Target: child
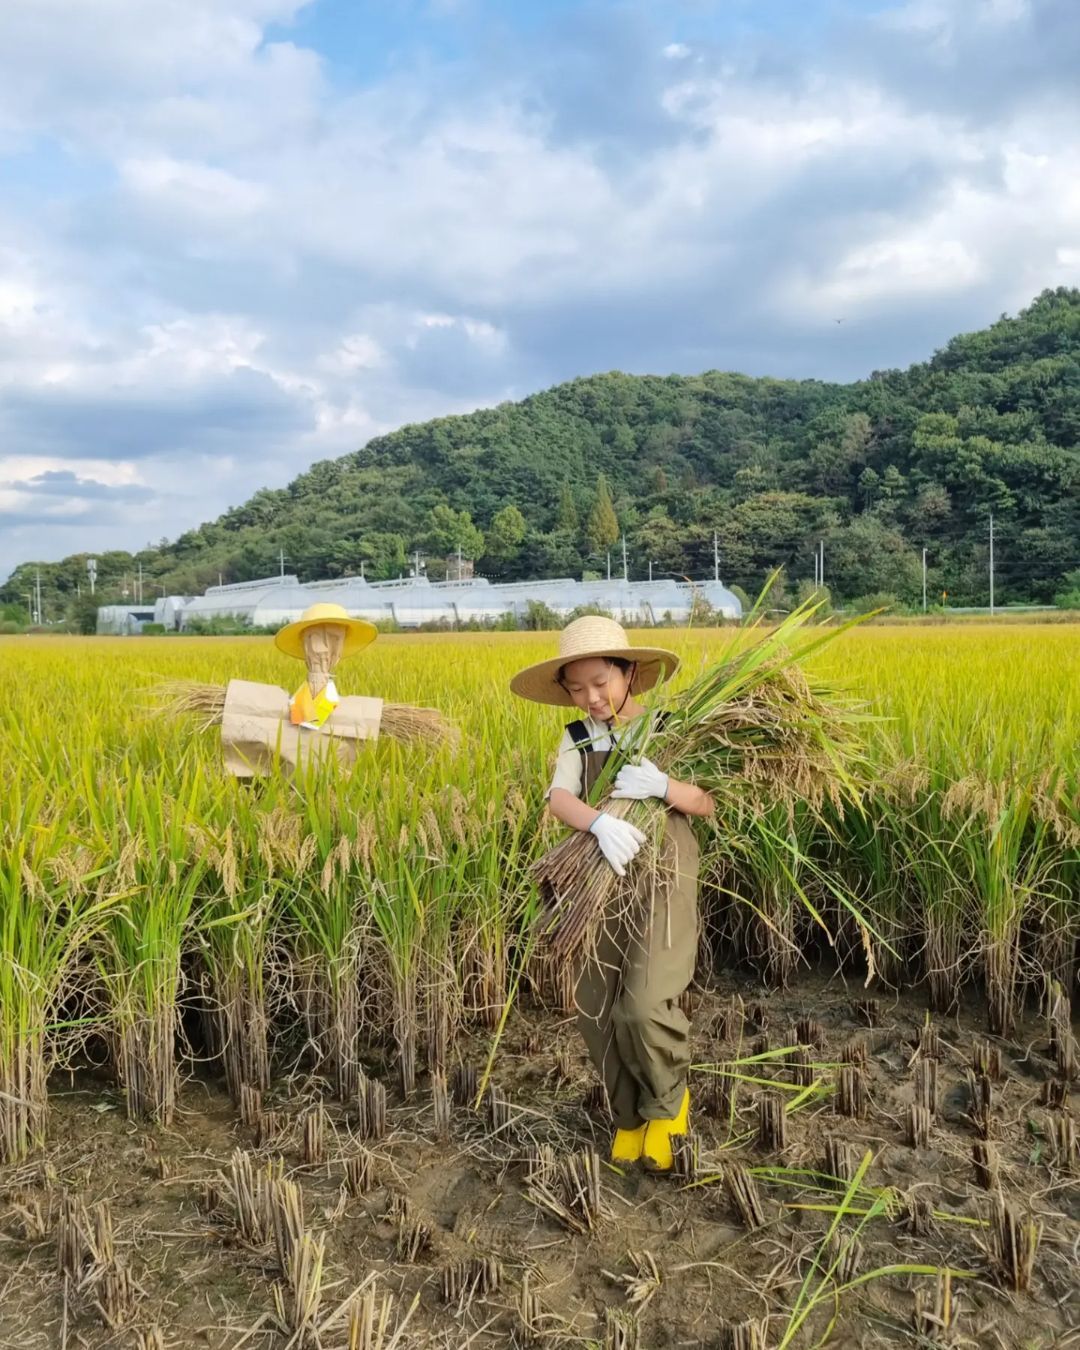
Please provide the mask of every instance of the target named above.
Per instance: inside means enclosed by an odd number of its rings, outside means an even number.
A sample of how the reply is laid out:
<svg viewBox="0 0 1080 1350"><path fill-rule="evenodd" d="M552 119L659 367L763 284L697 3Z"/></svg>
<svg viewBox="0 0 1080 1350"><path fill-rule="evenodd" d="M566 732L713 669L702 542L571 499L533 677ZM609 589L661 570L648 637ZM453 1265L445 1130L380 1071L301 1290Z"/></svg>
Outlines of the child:
<svg viewBox="0 0 1080 1350"><path fill-rule="evenodd" d="M671 1137L689 1128L689 1024L678 1002L693 976L698 936L697 897L698 847L687 816L709 816L715 807L708 792L670 778L646 758L618 770L611 795L615 798L656 798L666 803L665 862L676 875L667 905L653 905L646 878L636 888L632 913L607 919L595 957L586 962L575 984L578 1024L591 1057L606 1085L616 1128L611 1157L620 1164L642 1160L649 1170L669 1171L673 1162ZM592 832L612 869L622 878L646 838L636 825L590 807L586 797L628 724L646 710L636 697L676 670L679 658L662 648L632 647L621 625L609 619L588 615L568 625L560 634L559 656L524 669L511 681L511 691L537 702L578 708L586 716L569 724L560 743L555 773L547 795L550 813L572 828Z"/></svg>

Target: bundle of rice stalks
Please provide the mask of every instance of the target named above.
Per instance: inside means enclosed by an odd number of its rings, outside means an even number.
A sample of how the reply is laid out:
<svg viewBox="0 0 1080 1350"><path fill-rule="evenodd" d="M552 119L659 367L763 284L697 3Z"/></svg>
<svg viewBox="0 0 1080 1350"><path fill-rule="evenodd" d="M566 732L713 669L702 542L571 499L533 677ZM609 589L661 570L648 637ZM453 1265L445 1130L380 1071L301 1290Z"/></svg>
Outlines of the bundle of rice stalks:
<svg viewBox="0 0 1080 1350"><path fill-rule="evenodd" d="M155 710L172 717L192 715L199 718L198 730L203 731L221 724L225 705L226 686L190 681L166 681L157 685L153 691L155 698ZM406 744L421 743L431 746L457 741L457 730L439 710L396 703L383 703L380 733Z"/></svg>
<svg viewBox="0 0 1080 1350"><path fill-rule="evenodd" d="M612 800L608 794L619 765L646 755L673 778L693 782L713 795L718 826L779 808L792 817L800 802L817 817L827 801L838 818L846 805L858 804L870 768L860 732L867 716L837 696L835 690L802 669L800 663L833 640L850 625L825 630L807 627L818 605L809 602L798 607L772 630L754 626L754 636L738 635L722 658L679 692L659 698L647 713L628 727L596 787L590 803L617 817L630 819L652 841L639 854L622 886L590 833L577 830L542 857L533 867L543 902L541 923L552 959L561 962L579 958L593 949L604 919L616 909L629 909L643 877L650 881L655 903L674 879L660 842L665 808L657 801Z"/></svg>

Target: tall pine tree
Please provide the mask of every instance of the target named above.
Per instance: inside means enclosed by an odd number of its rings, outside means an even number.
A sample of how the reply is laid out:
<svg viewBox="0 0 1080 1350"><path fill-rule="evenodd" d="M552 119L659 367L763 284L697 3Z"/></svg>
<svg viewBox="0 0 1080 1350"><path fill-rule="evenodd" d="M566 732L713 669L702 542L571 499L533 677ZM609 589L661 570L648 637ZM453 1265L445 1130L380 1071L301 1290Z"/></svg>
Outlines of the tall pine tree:
<svg viewBox="0 0 1080 1350"><path fill-rule="evenodd" d="M619 537L619 527L606 477L602 473L598 479L595 499L590 513L587 530L588 543L595 553L604 553L612 547Z"/></svg>
<svg viewBox="0 0 1080 1350"><path fill-rule="evenodd" d="M556 519L556 528L575 534L579 527L579 517L577 507L569 484L564 482L561 490Z"/></svg>

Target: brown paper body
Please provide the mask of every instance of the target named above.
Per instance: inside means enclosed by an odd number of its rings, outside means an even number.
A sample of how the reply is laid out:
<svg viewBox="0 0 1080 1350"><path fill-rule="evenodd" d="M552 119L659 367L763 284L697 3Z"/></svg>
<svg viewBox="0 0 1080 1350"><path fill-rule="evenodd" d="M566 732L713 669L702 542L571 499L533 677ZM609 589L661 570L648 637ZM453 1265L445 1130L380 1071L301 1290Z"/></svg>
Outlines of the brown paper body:
<svg viewBox="0 0 1080 1350"><path fill-rule="evenodd" d="M226 771L240 778L265 775L271 771L276 756L294 768L300 767L313 756L333 755L343 767L354 763L360 741L378 739L383 703L379 698L352 696L342 698L323 727L318 730L291 725L289 718L289 697L282 688L233 678L227 686L221 726L222 742Z"/></svg>

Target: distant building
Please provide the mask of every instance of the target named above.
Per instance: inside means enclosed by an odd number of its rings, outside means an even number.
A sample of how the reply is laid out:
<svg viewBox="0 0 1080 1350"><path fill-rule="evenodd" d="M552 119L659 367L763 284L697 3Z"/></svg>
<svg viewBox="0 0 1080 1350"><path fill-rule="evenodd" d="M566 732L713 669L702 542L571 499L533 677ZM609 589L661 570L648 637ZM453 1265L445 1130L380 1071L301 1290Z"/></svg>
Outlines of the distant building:
<svg viewBox="0 0 1080 1350"><path fill-rule="evenodd" d="M446 580L453 581L473 579L475 570L475 564L473 560L459 557L456 553L447 557L445 561L446 573Z"/></svg>
<svg viewBox="0 0 1080 1350"><path fill-rule="evenodd" d="M139 634L146 623L161 622L155 618L155 606L133 603L129 605L112 605L98 608L96 630L99 635L114 635L126 636Z"/></svg>
<svg viewBox="0 0 1080 1350"><path fill-rule="evenodd" d="M184 609L195 597L179 596L163 596L151 603L134 603L98 607L96 630L99 635L136 635L142 632L145 625L151 623L161 626L169 631L180 631Z"/></svg>
<svg viewBox="0 0 1080 1350"><path fill-rule="evenodd" d="M194 621L225 617L245 621L256 627L278 627L294 620L310 605L319 601L341 604L353 617L392 623L406 629L441 620L449 625L497 619L512 612L520 620L527 615L530 601L540 602L562 618L582 606L600 608L631 625L651 626L665 622L687 623L693 605L703 602L729 619L738 619L742 612L739 599L720 582L709 580L691 583L671 580L643 581L558 579L526 582L496 583L475 576L435 583L422 576L375 582L353 577L301 584L295 575L211 587L198 598L166 597L154 606L153 621L183 630ZM137 631L136 627L103 629L99 611L99 631Z"/></svg>

